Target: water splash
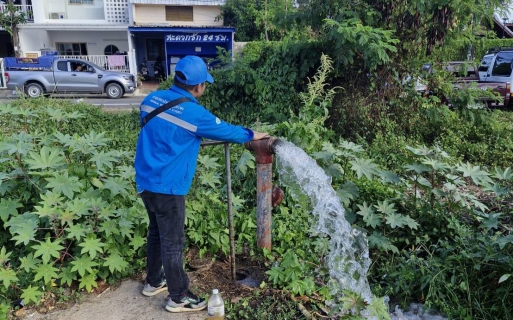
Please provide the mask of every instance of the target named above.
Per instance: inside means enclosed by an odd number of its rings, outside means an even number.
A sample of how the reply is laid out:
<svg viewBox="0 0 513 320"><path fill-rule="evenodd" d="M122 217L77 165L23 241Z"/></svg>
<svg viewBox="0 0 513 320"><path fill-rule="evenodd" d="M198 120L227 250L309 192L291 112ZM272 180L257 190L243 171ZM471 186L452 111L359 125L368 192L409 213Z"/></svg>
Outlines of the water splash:
<svg viewBox="0 0 513 320"><path fill-rule="evenodd" d="M339 198L331 185L331 178L325 174L324 170L317 165L316 161L309 156L301 149L289 142L282 141L275 146L275 150L280 182L287 186L292 195L298 199L307 196L313 209L313 214L319 219L313 231L330 239L330 253L327 258L327 265L332 279L336 280L333 286L335 295L340 296L343 289L352 291L359 294L368 302L372 301L372 295L367 278L367 273L371 262L369 257L367 237L361 232L351 227L344 215L344 211Z"/></svg>

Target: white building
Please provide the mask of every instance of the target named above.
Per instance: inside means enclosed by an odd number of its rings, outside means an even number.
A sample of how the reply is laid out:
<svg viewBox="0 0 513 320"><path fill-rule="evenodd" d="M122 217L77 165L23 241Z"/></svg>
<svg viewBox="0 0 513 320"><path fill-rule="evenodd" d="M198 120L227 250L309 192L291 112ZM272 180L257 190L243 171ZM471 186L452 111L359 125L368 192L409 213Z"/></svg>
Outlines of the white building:
<svg viewBox="0 0 513 320"><path fill-rule="evenodd" d="M222 21L218 19L221 12L220 7L226 1L216 0L32 0L33 22L19 26L20 50L23 56L33 56L49 54L56 54L62 56L87 59L101 66L113 69L126 70L136 75L138 65L147 60L150 66L158 56L162 59L164 66L169 73L176 61L185 55L190 54L207 57L215 57L219 46L232 51L234 28L224 28ZM119 65L121 60L108 58L116 54L125 56L124 66ZM110 65L116 60L116 65ZM30 0L16 0L25 2Z"/></svg>

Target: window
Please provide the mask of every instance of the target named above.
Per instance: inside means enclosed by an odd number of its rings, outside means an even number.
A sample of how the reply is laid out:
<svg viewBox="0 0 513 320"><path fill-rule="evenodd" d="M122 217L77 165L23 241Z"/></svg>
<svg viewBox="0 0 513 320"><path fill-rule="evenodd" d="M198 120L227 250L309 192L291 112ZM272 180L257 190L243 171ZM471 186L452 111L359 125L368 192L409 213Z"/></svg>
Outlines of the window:
<svg viewBox="0 0 513 320"><path fill-rule="evenodd" d="M57 48L59 56L60 55L74 56L83 55L87 55L87 52L86 43L57 43Z"/></svg>
<svg viewBox="0 0 513 320"><path fill-rule="evenodd" d="M120 51L119 50L116 46L112 45L108 45L104 50L104 54L107 55L113 55Z"/></svg>
<svg viewBox="0 0 513 320"><path fill-rule="evenodd" d="M69 4L94 4L94 0L69 0Z"/></svg>
<svg viewBox="0 0 513 320"><path fill-rule="evenodd" d="M68 65L67 61L58 61L57 64L57 69L60 71L68 71Z"/></svg>
<svg viewBox="0 0 513 320"><path fill-rule="evenodd" d="M155 61L158 57L163 58L165 54L164 51L164 39L162 38L147 38L146 41L146 54L147 60L151 61Z"/></svg>
<svg viewBox="0 0 513 320"><path fill-rule="evenodd" d="M502 52L497 55L492 71L492 76L510 76L512 71L513 52Z"/></svg>
<svg viewBox="0 0 513 320"><path fill-rule="evenodd" d="M193 7L191 6L166 6L166 21L193 21Z"/></svg>

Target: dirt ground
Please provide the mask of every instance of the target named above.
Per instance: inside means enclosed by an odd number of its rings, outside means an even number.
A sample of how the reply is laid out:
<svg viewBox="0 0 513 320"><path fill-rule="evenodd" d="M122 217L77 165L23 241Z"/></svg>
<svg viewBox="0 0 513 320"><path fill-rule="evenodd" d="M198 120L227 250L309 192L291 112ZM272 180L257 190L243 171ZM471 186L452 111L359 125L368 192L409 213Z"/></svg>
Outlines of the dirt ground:
<svg viewBox="0 0 513 320"><path fill-rule="evenodd" d="M164 309L167 292L163 292L153 297L146 297L141 294L144 283L144 274L131 279L127 279L114 285L102 284L90 294L84 294L83 302L67 304L55 302L55 299L49 299L41 302L39 306L30 308L22 308L16 312L14 319L53 320L137 320L144 319L148 320L159 319L194 320L207 319L206 309L201 311L176 314L170 313ZM190 278L190 289L195 293L207 298L213 289L217 287L225 301L237 302L244 297L250 296L255 289L265 278L264 269L256 263L249 260L237 258L236 268L237 280L231 280L230 262L223 260L213 262L208 256L202 259L194 258L190 251L187 255L188 266L187 270Z"/></svg>

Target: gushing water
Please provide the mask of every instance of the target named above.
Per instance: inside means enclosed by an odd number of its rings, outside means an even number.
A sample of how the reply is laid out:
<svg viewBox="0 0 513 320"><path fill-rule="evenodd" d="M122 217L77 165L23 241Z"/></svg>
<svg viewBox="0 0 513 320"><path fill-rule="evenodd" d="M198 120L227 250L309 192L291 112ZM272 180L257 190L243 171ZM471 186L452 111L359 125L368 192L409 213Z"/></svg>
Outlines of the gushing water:
<svg viewBox="0 0 513 320"><path fill-rule="evenodd" d="M368 244L366 236L357 229L353 229L345 218L344 211L339 198L331 185L331 179L316 162L301 149L289 142L281 141L275 148L278 169L280 180L296 198L301 198L303 194L307 196L313 208L313 214L317 216L318 221L313 231L330 239L330 253L327 258L327 265L330 271L331 278L335 280L334 289L339 296L342 289L350 290L361 295L369 304L373 298L367 279L367 273L371 263L368 250Z"/></svg>

